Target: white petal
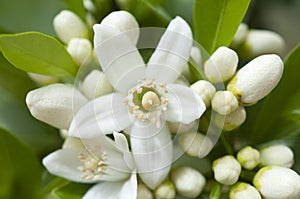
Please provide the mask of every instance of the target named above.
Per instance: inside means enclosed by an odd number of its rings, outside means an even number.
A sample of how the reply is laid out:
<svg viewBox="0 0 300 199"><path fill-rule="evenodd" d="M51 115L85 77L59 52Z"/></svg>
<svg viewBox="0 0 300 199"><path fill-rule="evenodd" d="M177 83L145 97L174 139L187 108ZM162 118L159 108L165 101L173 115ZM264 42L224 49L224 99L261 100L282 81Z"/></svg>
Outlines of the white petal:
<svg viewBox="0 0 300 199"><path fill-rule="evenodd" d="M96 136L100 134L104 134L113 133L113 131L120 131L127 127L132 122L129 115L127 106L123 105L124 96L118 93L114 93L104 96L100 97L90 102L83 107L79 111L74 118L70 126L69 135L82 138L88 138Z"/></svg>
<svg viewBox="0 0 300 199"><path fill-rule="evenodd" d="M122 188L124 182L103 182L97 184L88 190L86 194L83 197L83 199L119 199L120 192Z"/></svg>
<svg viewBox="0 0 300 199"><path fill-rule="evenodd" d="M135 172L133 172L129 180L126 181L123 186L120 193L119 198L120 199L133 199L137 198L137 177Z"/></svg>
<svg viewBox="0 0 300 199"><path fill-rule="evenodd" d="M192 46L192 33L190 27L181 17L177 17L171 21L166 31L162 37L155 51L148 62L148 66L146 72L146 76L150 79L154 78L159 81L167 83L173 82L178 78L182 71L182 70L189 58Z"/></svg>
<svg viewBox="0 0 300 199"><path fill-rule="evenodd" d="M124 159L128 167L131 169L135 168L135 164L133 158L133 157L130 151L129 152L129 147L128 142L124 134L116 132L113 133L116 147L124 154Z"/></svg>
<svg viewBox="0 0 300 199"><path fill-rule="evenodd" d="M139 126L136 125L132 128L130 136L131 136L131 143L132 151L136 164L139 175L146 185L152 189L156 188L167 176L169 172L172 161L172 147L173 147L171 138L170 133L166 125L162 125L159 129L154 124L150 123L144 126L139 125Z"/></svg>
<svg viewBox="0 0 300 199"><path fill-rule="evenodd" d="M98 24L94 26L94 33L95 31L94 43L95 49L102 69L112 85L115 89L121 92L126 93L131 87L135 85L137 81L143 78L145 74L145 66L144 62L137 49L132 42L128 38L125 33L121 33L113 28L104 25Z"/></svg>
<svg viewBox="0 0 300 199"><path fill-rule="evenodd" d="M67 85L63 84L51 84L51 85L39 88L29 92L26 97L26 102L29 109L32 115L36 118L57 128L68 129L73 117L76 113L87 101L87 100L77 89L72 86Z"/></svg>
<svg viewBox="0 0 300 199"><path fill-rule="evenodd" d="M167 113L167 120L173 122L180 122L186 124L190 123L199 118L203 114L206 109L206 107L203 101L199 95L192 89L188 87L180 85L174 84L169 84L168 83L167 88L169 92L166 96L168 100Z"/></svg>

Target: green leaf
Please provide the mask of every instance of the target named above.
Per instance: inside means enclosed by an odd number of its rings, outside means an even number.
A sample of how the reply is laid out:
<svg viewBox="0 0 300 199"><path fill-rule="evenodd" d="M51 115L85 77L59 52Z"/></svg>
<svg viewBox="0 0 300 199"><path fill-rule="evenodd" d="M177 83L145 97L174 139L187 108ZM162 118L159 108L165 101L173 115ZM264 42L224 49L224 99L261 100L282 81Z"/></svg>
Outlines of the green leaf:
<svg viewBox="0 0 300 199"><path fill-rule="evenodd" d="M250 130L251 140L253 143L258 144L276 139L283 139L289 141L294 141L294 138L300 135L300 89L299 85L300 73L300 69L299 65L300 61L300 45L293 50L285 60L285 63L283 75L278 85L269 95L264 101L261 105L260 109L256 113L256 118L254 123L254 127Z"/></svg>
<svg viewBox="0 0 300 199"><path fill-rule="evenodd" d="M211 191L210 194L209 198L212 199L219 199L221 197L222 191L222 186L220 184L216 184Z"/></svg>
<svg viewBox="0 0 300 199"><path fill-rule="evenodd" d="M167 23L171 20L171 16L169 14L161 5L153 3L152 1L146 0L139 0L140 2L150 9L153 13L154 14L158 17L163 21L166 23Z"/></svg>
<svg viewBox="0 0 300 199"><path fill-rule="evenodd" d="M195 0L194 9L194 30L197 42L199 42L210 54L215 51L218 47L223 46L229 46L239 25L241 22L249 6L250 0Z"/></svg>
<svg viewBox="0 0 300 199"><path fill-rule="evenodd" d="M30 198L32 199L37 198L37 194L41 181L41 170L39 162L32 152L29 147L25 145L7 131L0 129L0 149L1 153L0 160L1 163L0 168L0 198Z"/></svg>
<svg viewBox="0 0 300 199"><path fill-rule="evenodd" d="M55 190L54 188L54 196L55 194L58 198L63 199L67 198L70 199L81 199L82 197L91 186L92 185L86 184L82 184L70 182L70 183L64 185L56 188Z"/></svg>
<svg viewBox="0 0 300 199"><path fill-rule="evenodd" d="M59 77L66 77L75 76L77 69L78 69L72 58L61 43L54 38L50 36L41 33L35 32L28 32L24 33L9 35L4 35L0 36L0 43L2 52L6 59L17 68L27 72L30 72Z"/></svg>
<svg viewBox="0 0 300 199"><path fill-rule="evenodd" d="M85 13L86 15L85 10L83 4L83 0L64 0L64 1L66 4L67 5L67 9L72 11L78 15L84 22L85 20Z"/></svg>

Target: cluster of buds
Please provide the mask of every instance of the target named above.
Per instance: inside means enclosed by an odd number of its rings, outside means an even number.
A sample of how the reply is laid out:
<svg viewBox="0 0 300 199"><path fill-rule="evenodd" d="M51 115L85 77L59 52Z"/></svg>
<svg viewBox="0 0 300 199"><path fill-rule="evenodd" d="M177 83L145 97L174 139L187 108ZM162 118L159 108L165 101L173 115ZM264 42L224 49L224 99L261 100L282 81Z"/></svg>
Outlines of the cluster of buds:
<svg viewBox="0 0 300 199"><path fill-rule="evenodd" d="M247 58L252 58L260 55L272 53L281 55L283 52L285 47L285 43L284 40L279 34L272 31L267 30L255 29L249 29L248 25L244 23L241 23L237 31L231 44L231 47L238 50L240 56Z"/></svg>
<svg viewBox="0 0 300 199"><path fill-rule="evenodd" d="M271 199L298 199L300 194L300 176L290 168L293 164L294 160L294 156L292 150L285 145L279 144L275 144L258 150L250 146L247 146L238 151L236 158L230 154L217 159L213 163L214 178L218 182L224 185L231 185L229 195L231 199L236 199L249 198L258 199L262 198ZM241 176L242 168L249 172L252 172L254 176L253 179L245 179L253 181L253 185L243 182L243 176Z"/></svg>
<svg viewBox="0 0 300 199"><path fill-rule="evenodd" d="M252 60L240 69L237 72L238 62L238 57L236 52L229 48L225 47L219 47L204 63L204 73L207 80L201 80L190 86L201 96L207 107L211 105L212 108L220 117L225 118L224 123L218 125L224 125L223 130L230 131L240 126L246 120L246 112L244 106L249 106L254 104L269 94L277 85L283 73L283 63L280 57L274 54L262 55ZM226 84L226 90L217 90L220 84Z"/></svg>

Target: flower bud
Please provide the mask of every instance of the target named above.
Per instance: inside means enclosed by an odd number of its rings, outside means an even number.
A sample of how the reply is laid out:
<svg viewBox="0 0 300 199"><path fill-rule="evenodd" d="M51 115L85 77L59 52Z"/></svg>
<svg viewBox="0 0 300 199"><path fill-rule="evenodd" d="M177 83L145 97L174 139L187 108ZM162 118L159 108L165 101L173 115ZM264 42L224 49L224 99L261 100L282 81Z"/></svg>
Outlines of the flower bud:
<svg viewBox="0 0 300 199"><path fill-rule="evenodd" d="M96 8L92 0L83 0L83 5L85 9L89 12L94 13L96 12Z"/></svg>
<svg viewBox="0 0 300 199"><path fill-rule="evenodd" d="M210 106L211 100L216 91L216 88L209 82L205 80L200 80L191 85L191 88L197 92L204 102L207 108Z"/></svg>
<svg viewBox="0 0 300 199"><path fill-rule="evenodd" d="M138 23L133 15L126 11L115 11L113 12L112 12L103 19L101 23L103 25L109 26L118 30L121 32L125 33L131 41L135 44L137 43L139 36L139 27Z"/></svg>
<svg viewBox="0 0 300 199"><path fill-rule="evenodd" d="M294 155L292 150L288 147L284 145L278 144L279 145L275 145L264 148L260 150L261 156L260 161L261 159L261 164L264 166L269 166L274 165L291 168L293 166L294 162Z"/></svg>
<svg viewBox="0 0 300 199"><path fill-rule="evenodd" d="M143 184L138 184L137 193L137 199L153 199L152 192Z"/></svg>
<svg viewBox="0 0 300 199"><path fill-rule="evenodd" d="M169 129L171 133L184 133L188 132L195 131L198 129L198 125L199 121L198 120L194 120L194 121L188 124L186 124L178 122L168 122L167 124Z"/></svg>
<svg viewBox="0 0 300 199"><path fill-rule="evenodd" d="M228 80L233 76L236 71L237 66L238 62L238 57L235 51L232 50L226 47L219 47L204 64L204 72L207 79L211 82L215 84L227 81Z"/></svg>
<svg viewBox="0 0 300 199"><path fill-rule="evenodd" d="M207 150L211 149L213 144L209 138L200 133L194 132L189 132L191 133L187 133L181 134L178 140L180 148L187 154L190 156L195 157L203 157L203 154L207 154Z"/></svg>
<svg viewBox="0 0 300 199"><path fill-rule="evenodd" d="M94 70L88 74L83 81L81 89L85 96L89 99L93 99L113 92L113 88L104 73L98 70Z"/></svg>
<svg viewBox="0 0 300 199"><path fill-rule="evenodd" d="M235 96L229 91L219 91L215 93L212 99L212 108L217 112L222 115L227 115L231 113L238 108L238 102Z"/></svg>
<svg viewBox="0 0 300 199"><path fill-rule="evenodd" d="M57 128L64 129L68 129L73 117L80 108L86 103L87 103L87 99L77 90L74 87L62 84L51 84L51 85L39 88L31 91L27 94L26 98L26 102L29 109L31 113L35 118L53 126Z"/></svg>
<svg viewBox="0 0 300 199"><path fill-rule="evenodd" d="M257 188L265 199L299 199L300 193L300 176L294 171L288 168L281 167L275 166L266 166L268 167L264 167L258 171L254 177L253 182L254 186Z"/></svg>
<svg viewBox="0 0 300 199"><path fill-rule="evenodd" d="M214 161L213 164L214 178L220 183L226 185L231 185L235 184L238 180L239 176L241 172L241 166L239 162L232 156L230 155L226 155Z"/></svg>
<svg viewBox="0 0 300 199"><path fill-rule="evenodd" d="M181 195L185 197L195 198L195 197L199 196L203 189L205 185L206 181L203 175L198 171L190 167L184 166L182 167L176 168L175 170L171 172L171 179L175 186L177 192Z"/></svg>
<svg viewBox="0 0 300 199"><path fill-rule="evenodd" d="M87 39L81 38L72 38L68 44L67 49L67 50L79 67L82 64L83 62L92 52L92 46L91 42Z"/></svg>
<svg viewBox="0 0 300 199"><path fill-rule="evenodd" d="M265 54L270 54L272 53L281 55L285 47L285 43L283 38L278 34L274 32L266 30L261 30L251 29L248 33L244 43L241 49L246 56L247 57L254 57Z"/></svg>
<svg viewBox="0 0 300 199"><path fill-rule="evenodd" d="M230 189L229 198L232 199L261 199L261 196L257 189L249 184L245 183L239 182Z"/></svg>
<svg viewBox="0 0 300 199"><path fill-rule="evenodd" d="M237 159L243 168L250 170L254 169L260 162L260 155L259 151L255 149L250 146L247 146L245 147L239 151L237 155Z"/></svg>
<svg viewBox="0 0 300 199"><path fill-rule="evenodd" d="M242 106L237 106L239 107L232 112L225 116L225 119L223 119L224 116L218 115L216 116L217 122L219 119L220 123L220 126L226 131L232 131L232 130L237 128L243 124L245 122L246 118L246 111L244 107ZM220 120L219 118L220 116ZM221 126L222 125L224 126Z"/></svg>
<svg viewBox="0 0 300 199"><path fill-rule="evenodd" d="M241 23L238 28L237 31L234 36L233 40L231 44L232 47L236 47L242 44L245 40L247 36L249 29L247 24L243 23Z"/></svg>
<svg viewBox="0 0 300 199"><path fill-rule="evenodd" d="M53 21L53 25L56 33L59 38L60 39L65 43L67 44L73 38L77 38L75 37L82 38L88 38L88 30L86 26L80 18L74 13L68 10L63 10L57 15L55 17Z"/></svg>
<svg viewBox="0 0 300 199"><path fill-rule="evenodd" d="M231 91L239 100L239 101L245 105L251 105L263 98L271 92L275 87L278 83L282 75L283 71L283 63L280 57L276 55L272 54L273 55L263 55L258 57L254 59L238 71L234 78L230 82L227 87L227 90Z"/></svg>
<svg viewBox="0 0 300 199"><path fill-rule="evenodd" d="M155 199L174 199L176 195L175 188L172 182L168 181L166 181L164 182L156 188L155 192L154 190Z"/></svg>
<svg viewBox="0 0 300 199"><path fill-rule="evenodd" d="M56 83L59 81L59 78L52 76L44 75L35 73L31 73L29 72L27 73L30 78L37 83L42 85L46 85Z"/></svg>

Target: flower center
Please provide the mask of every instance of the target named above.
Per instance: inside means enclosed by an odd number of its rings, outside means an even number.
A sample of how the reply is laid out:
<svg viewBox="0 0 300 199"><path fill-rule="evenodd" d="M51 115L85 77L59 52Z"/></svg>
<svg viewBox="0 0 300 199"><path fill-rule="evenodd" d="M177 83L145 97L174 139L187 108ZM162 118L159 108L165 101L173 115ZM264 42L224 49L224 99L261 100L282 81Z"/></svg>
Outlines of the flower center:
<svg viewBox="0 0 300 199"><path fill-rule="evenodd" d="M167 110L168 99L164 97L168 92L166 85L162 83L158 83L153 80L148 80L145 78L138 81L136 86L129 90L128 96L125 98L124 103L129 106L129 110L132 116L138 119L143 122L149 121L155 124L159 129L161 121L161 114Z"/></svg>
<svg viewBox="0 0 300 199"><path fill-rule="evenodd" d="M87 153L83 152L80 153L78 157L79 159L83 164L84 165L77 168L82 172L82 178L87 180L94 179L96 180L101 179L101 178L105 171L107 167L108 166L104 163L107 159L107 153L105 152L100 152L102 153L98 156L95 155L96 151L98 154L100 150L99 148L94 148Z"/></svg>
<svg viewBox="0 0 300 199"><path fill-rule="evenodd" d="M155 108L160 105L160 100L156 93L151 91L149 91L145 93L142 98L142 106L148 111L149 111Z"/></svg>

